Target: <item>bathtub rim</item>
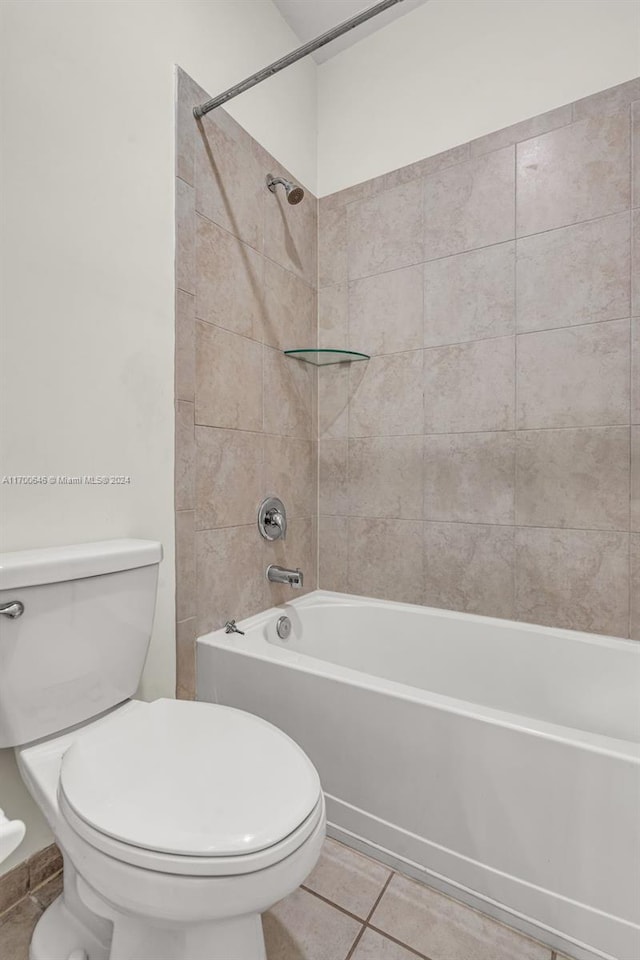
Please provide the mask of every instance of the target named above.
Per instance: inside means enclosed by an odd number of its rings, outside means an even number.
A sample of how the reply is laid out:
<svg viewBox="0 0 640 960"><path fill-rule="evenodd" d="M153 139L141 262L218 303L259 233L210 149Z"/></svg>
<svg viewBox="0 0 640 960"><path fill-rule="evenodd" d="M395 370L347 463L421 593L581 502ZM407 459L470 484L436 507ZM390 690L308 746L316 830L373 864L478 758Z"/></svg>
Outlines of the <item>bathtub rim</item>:
<svg viewBox="0 0 640 960"><path fill-rule="evenodd" d="M226 634L223 627L196 637L196 651L202 646L216 647L225 651L271 663L336 682L355 686L448 712L552 741L571 744L577 748L640 765L640 742L617 738L543 720L448 696L337 664L272 643L262 634L255 634L276 616L285 614L290 607L297 610L319 606L372 606L408 609L425 615L432 614L466 622L481 622L503 628L512 625L532 633L540 632L586 643L608 646L614 649L637 650L636 656L640 656L640 644L633 640L526 623L436 608L322 590L317 590L274 606L237 622L247 635ZM196 671L197 682L200 673Z"/></svg>

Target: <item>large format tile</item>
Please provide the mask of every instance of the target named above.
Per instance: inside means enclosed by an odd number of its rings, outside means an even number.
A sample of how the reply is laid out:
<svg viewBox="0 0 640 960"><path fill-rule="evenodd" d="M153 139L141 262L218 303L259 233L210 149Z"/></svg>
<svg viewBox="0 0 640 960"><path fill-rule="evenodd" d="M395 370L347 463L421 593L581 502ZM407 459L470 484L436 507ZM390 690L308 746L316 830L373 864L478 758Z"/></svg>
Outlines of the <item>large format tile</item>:
<svg viewBox="0 0 640 960"><path fill-rule="evenodd" d="M60 873L63 869L63 859L61 851L54 842L43 849L34 854L30 857L28 862L29 874L29 887L31 891Z"/></svg>
<svg viewBox="0 0 640 960"><path fill-rule="evenodd" d="M181 621L194 617L196 613L196 575L195 552L195 517L194 510L176 512L175 528L176 544L176 620Z"/></svg>
<svg viewBox="0 0 640 960"><path fill-rule="evenodd" d="M347 210L348 242L348 270L350 279L376 274L417 263L422 260L422 241L423 221L421 185L418 181L388 190L375 197L350 204Z"/></svg>
<svg viewBox="0 0 640 960"><path fill-rule="evenodd" d="M264 205L267 200L265 174L255 142L224 110L216 110L199 121L195 142L196 174L196 210L261 252L263 244Z"/></svg>
<svg viewBox="0 0 640 960"><path fill-rule="evenodd" d="M265 260L265 285L264 296L265 314L263 334L263 342L282 350L300 348L312 348L316 346L316 297L315 290L298 276L271 261Z"/></svg>
<svg viewBox="0 0 640 960"><path fill-rule="evenodd" d="M640 207L640 97L632 106L632 156L633 160L632 175L632 202L634 207Z"/></svg>
<svg viewBox="0 0 640 960"><path fill-rule="evenodd" d="M176 401L175 436L175 510L192 510L195 505L195 448L194 425L194 404L186 401Z"/></svg>
<svg viewBox="0 0 640 960"><path fill-rule="evenodd" d="M631 349L632 353L631 372L631 422L635 424L640 424L640 317L636 317L631 320Z"/></svg>
<svg viewBox="0 0 640 960"><path fill-rule="evenodd" d="M175 394L177 399L193 402L195 398L195 297L176 288L175 371Z"/></svg>
<svg viewBox="0 0 640 960"><path fill-rule="evenodd" d="M196 617L183 621L176 622L176 698L181 699L195 700L196 684L195 676L196 664Z"/></svg>
<svg viewBox="0 0 640 960"><path fill-rule="evenodd" d="M262 567L261 578L264 585L264 595L263 608L268 609L273 606L296 598L315 589L317 584L316 520L309 518L289 519L286 539L270 542L262 540ZM288 585L267 582L265 575L266 570L270 563L292 569L301 569L304 577L303 587L295 589Z"/></svg>
<svg viewBox="0 0 640 960"><path fill-rule="evenodd" d="M514 162L514 147L508 147L460 164L424 178L424 231L425 237L424 258L428 260L506 241L514 238L515 185Z"/></svg>
<svg viewBox="0 0 640 960"><path fill-rule="evenodd" d="M514 265L515 243L509 242L432 261L424 264L424 346L434 346L513 334L515 326L515 288Z"/></svg>
<svg viewBox="0 0 640 960"><path fill-rule="evenodd" d="M394 875L371 920L372 925L435 960L515 960L551 960L551 953L549 949L480 913L429 888L399 875Z"/></svg>
<svg viewBox="0 0 640 960"><path fill-rule="evenodd" d="M318 527L319 546L318 557L319 561L318 582L319 589L341 592L347 592L347 556L348 548L347 521L341 517L331 517L320 516Z"/></svg>
<svg viewBox="0 0 640 960"><path fill-rule="evenodd" d="M520 525L620 530L627 529L629 513L629 427L604 427L520 432L517 437L516 498L516 523Z"/></svg>
<svg viewBox="0 0 640 960"><path fill-rule="evenodd" d="M196 424L257 431L262 429L263 422L262 388L262 345L204 322L196 320Z"/></svg>
<svg viewBox="0 0 640 960"><path fill-rule="evenodd" d="M318 205L318 278L320 287L341 282L347 279L348 272L347 265L347 213L345 204L331 205L331 198L320 198Z"/></svg>
<svg viewBox="0 0 640 960"><path fill-rule="evenodd" d="M264 351L264 429L266 433L277 435L312 439L313 428L314 392L316 371L313 366L303 361L287 357L279 351L265 346Z"/></svg>
<svg viewBox="0 0 640 960"><path fill-rule="evenodd" d="M194 204L195 194L194 188L176 177L176 207L175 211L176 225L175 270L176 287L188 293L195 294L195 208Z"/></svg>
<svg viewBox="0 0 640 960"><path fill-rule="evenodd" d="M197 426L196 434L196 528L200 530L248 524L255 520L257 507L266 488L263 473L263 434L201 426Z"/></svg>
<svg viewBox="0 0 640 960"><path fill-rule="evenodd" d="M571 122L573 117L572 105L568 104L524 120L476 139L469 144L470 152L472 157L481 155L540 135L563 126Z"/></svg>
<svg viewBox="0 0 640 960"><path fill-rule="evenodd" d="M425 438L424 481L424 516L426 520L433 520L496 524L512 524L514 520L515 442L513 432L432 435Z"/></svg>
<svg viewBox="0 0 640 960"><path fill-rule="evenodd" d="M316 514L317 475L316 444L310 440L266 435L264 441L264 495L277 495L284 501L289 518L310 517Z"/></svg>
<svg viewBox="0 0 640 960"><path fill-rule="evenodd" d="M408 603L422 603L424 594L423 571L422 523L418 521L350 518L348 526L349 543L348 552L348 592L361 595Z"/></svg>
<svg viewBox="0 0 640 960"><path fill-rule="evenodd" d="M242 620L264 609L264 561L259 531L254 523L247 526L228 527L223 529L196 532L197 597L198 601L197 624L198 635L218 628L231 619Z"/></svg>
<svg viewBox="0 0 640 960"><path fill-rule="evenodd" d="M263 279L264 259L251 248L205 218L198 215L196 227L196 314L198 318L215 324L225 329L244 336L260 339L263 322Z"/></svg>
<svg viewBox="0 0 640 960"><path fill-rule="evenodd" d="M630 309L629 219L626 212L601 219L575 225L524 238L517 242L517 327L520 332L538 330L628 317Z"/></svg>
<svg viewBox="0 0 640 960"><path fill-rule="evenodd" d="M630 509L630 530L640 532L640 426L633 426L631 429L631 486Z"/></svg>
<svg viewBox="0 0 640 960"><path fill-rule="evenodd" d="M368 362L351 365L350 378L351 398L349 412L349 431L351 436L405 435L423 433L423 386L422 381L423 365L422 350L371 358Z"/></svg>
<svg viewBox="0 0 640 960"><path fill-rule="evenodd" d="M628 319L520 335L517 339L517 426L521 429L548 427L600 425L629 423L629 394L630 340Z"/></svg>
<svg viewBox="0 0 640 960"><path fill-rule="evenodd" d="M348 473L348 440L344 438L328 438L319 441L319 513L325 515L345 515L349 514Z"/></svg>
<svg viewBox="0 0 640 960"><path fill-rule="evenodd" d="M348 324L348 284L344 282L336 285L321 288L318 292L318 348L345 349L349 343Z"/></svg>
<svg viewBox="0 0 640 960"><path fill-rule="evenodd" d="M262 918L268 960L345 960L361 928L361 924L303 889L299 889L271 908Z"/></svg>
<svg viewBox="0 0 640 960"><path fill-rule="evenodd" d="M631 215L632 235L631 258L632 256L631 281L631 296L632 304L631 313L636 316L640 315L640 209L632 211Z"/></svg>
<svg viewBox="0 0 640 960"><path fill-rule="evenodd" d="M419 436L403 436L397 437L353 438L349 441L348 475L349 479L349 513L356 516L404 519L422 519L423 511L423 438Z"/></svg>
<svg viewBox="0 0 640 960"><path fill-rule="evenodd" d="M270 192L265 188L265 230L264 249L265 255L304 279L309 284L315 287L317 280L317 200L309 191L305 191L305 198L298 205L291 205L287 202L284 188L278 187L275 193ZM291 175L277 164L273 164L265 152L263 164L270 163L269 173L292 180Z"/></svg>
<svg viewBox="0 0 640 960"><path fill-rule="evenodd" d="M194 106L206 100L206 93L178 66L176 72L177 87L176 94L176 175L188 184L195 187L195 143L197 126L193 113Z"/></svg>
<svg viewBox="0 0 640 960"><path fill-rule="evenodd" d="M426 349L424 353L424 389L425 433L445 433L510 430L514 428L515 384L515 338L510 336L491 340L484 340Z"/></svg>
<svg viewBox="0 0 640 960"><path fill-rule="evenodd" d="M519 144L517 148L517 225L518 237L554 228L619 212L628 207L630 199L629 178L630 145L628 112L611 116L586 119Z"/></svg>
<svg viewBox="0 0 640 960"><path fill-rule="evenodd" d="M371 929L367 927L352 956L352 960L415 960L415 953Z"/></svg>
<svg viewBox="0 0 640 960"><path fill-rule="evenodd" d="M318 435L320 439L327 437L346 437L348 433L350 382L350 364L346 363L325 366L318 371L317 385L318 401Z"/></svg>
<svg viewBox="0 0 640 960"><path fill-rule="evenodd" d="M630 536L630 596L631 600L630 607L630 635L632 639L640 641L640 533L632 533Z"/></svg>
<svg viewBox="0 0 640 960"><path fill-rule="evenodd" d="M319 862L305 882L304 886L364 920L367 918L392 871L382 864L358 853L343 844L329 838L325 842Z"/></svg>
<svg viewBox="0 0 640 960"><path fill-rule="evenodd" d="M0 956L5 960L28 960L29 954L29 947L34 926L42 914L42 908L32 897L26 897L17 904L12 910L0 917Z"/></svg>
<svg viewBox="0 0 640 960"><path fill-rule="evenodd" d="M631 80L593 94L574 102L572 106L575 120L591 117L607 116L625 111L632 102L640 98L640 76Z"/></svg>
<svg viewBox="0 0 640 960"><path fill-rule="evenodd" d="M29 888L29 868L28 861L19 864L2 876L0 887L0 914L4 913L26 895Z"/></svg>
<svg viewBox="0 0 640 960"><path fill-rule="evenodd" d="M425 605L490 616L512 619L514 611L514 582L513 571L515 551L514 528L510 526L428 522L424 524L425 546Z"/></svg>
<svg viewBox="0 0 640 960"><path fill-rule="evenodd" d="M423 282L422 267L418 265L391 271L351 282L349 286L348 312L349 316L349 348L370 354L385 354L422 348L423 336Z"/></svg>
<svg viewBox="0 0 640 960"><path fill-rule="evenodd" d="M615 532L571 530L536 528L517 528L516 533L516 618L544 625L622 636L628 636L629 584L629 534Z"/></svg>

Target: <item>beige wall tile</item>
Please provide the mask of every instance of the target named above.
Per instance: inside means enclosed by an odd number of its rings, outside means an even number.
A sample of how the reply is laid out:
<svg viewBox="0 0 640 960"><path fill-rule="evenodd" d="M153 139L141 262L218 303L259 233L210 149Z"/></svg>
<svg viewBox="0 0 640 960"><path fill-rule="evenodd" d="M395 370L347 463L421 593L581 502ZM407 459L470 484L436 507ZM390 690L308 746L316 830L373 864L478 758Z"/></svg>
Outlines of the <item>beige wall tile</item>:
<svg viewBox="0 0 640 960"><path fill-rule="evenodd" d="M348 592L360 595L416 604L422 603L424 594L423 567L422 525L420 521L350 518L348 526L349 543L348 552Z"/></svg>
<svg viewBox="0 0 640 960"><path fill-rule="evenodd" d="M332 207L327 197L319 200L318 215L318 278L320 287L339 283L346 280L348 275L347 262L347 215L346 204L342 203Z"/></svg>
<svg viewBox="0 0 640 960"><path fill-rule="evenodd" d="M631 320L631 347L632 353L631 376L631 422L635 424L640 424L640 316Z"/></svg>
<svg viewBox="0 0 640 960"><path fill-rule="evenodd" d="M625 212L601 219L558 229L517 241L517 325L519 331L530 331L628 317L630 308L629 218Z"/></svg>
<svg viewBox="0 0 640 960"><path fill-rule="evenodd" d="M353 364L350 371L350 389L349 428L351 436L407 435L421 433L423 428L423 365L422 350L373 358L365 363Z"/></svg>
<svg viewBox="0 0 640 960"><path fill-rule="evenodd" d="M572 121L573 117L572 105L568 104L494 132L488 134L473 141L469 144L470 154L473 157L523 141L566 125Z"/></svg>
<svg viewBox="0 0 640 960"><path fill-rule="evenodd" d="M348 431L350 384L350 364L344 363L324 367L318 371L317 387L318 397L318 438L335 437L347 437Z"/></svg>
<svg viewBox="0 0 640 960"><path fill-rule="evenodd" d="M198 86L181 68L176 67L176 175L195 188L195 153L196 121L193 114L193 109L196 104L206 99Z"/></svg>
<svg viewBox="0 0 640 960"><path fill-rule="evenodd" d="M176 286L188 293L195 293L195 209L194 205L195 193L194 188L176 177L176 235L175 266Z"/></svg>
<svg viewBox="0 0 640 960"><path fill-rule="evenodd" d="M264 439L264 475L263 492L259 498L259 502L264 496L277 495L283 500L289 518L303 517L307 518L315 516L317 512L317 456L316 443L310 440L266 435Z"/></svg>
<svg viewBox="0 0 640 960"><path fill-rule="evenodd" d="M298 518L288 521L286 541L279 540L272 542L262 540L262 580L264 592L263 608L267 609L275 605L290 601L317 588L317 572L316 527L315 520ZM266 570L269 564L274 564L291 569L301 569L304 576L303 589L295 589L287 585L273 583L266 581Z"/></svg>
<svg viewBox="0 0 640 960"><path fill-rule="evenodd" d="M199 318L246 337L261 339L264 314L264 295L263 258L252 249L215 224L201 216L196 216L196 314Z"/></svg>
<svg viewBox="0 0 640 960"><path fill-rule="evenodd" d="M632 202L634 207L640 207L640 98L632 106L632 158L633 162L632 173Z"/></svg>
<svg viewBox="0 0 640 960"><path fill-rule="evenodd" d="M364 352L370 355L391 353L416 349L423 346L423 267L418 265L391 271L351 282L349 286L348 313L350 349Z"/></svg>
<svg viewBox="0 0 640 960"><path fill-rule="evenodd" d="M596 93L577 101L573 105L574 119L578 120L588 117L606 116L624 111L632 101L640 99L640 78L636 78L626 82Z"/></svg>
<svg viewBox="0 0 640 960"><path fill-rule="evenodd" d="M354 960L414 960L416 954L406 949L402 946L367 927L352 956Z"/></svg>
<svg viewBox="0 0 640 960"><path fill-rule="evenodd" d="M194 404L178 400L176 404L175 466L175 510L192 510L195 505L195 446L194 423Z"/></svg>
<svg viewBox="0 0 640 960"><path fill-rule="evenodd" d="M262 430L263 420L262 387L262 348L260 344L201 321L196 321L196 420L198 424L256 431Z"/></svg>
<svg viewBox="0 0 640 960"><path fill-rule="evenodd" d="M630 204L629 165L630 150L628 113L612 116L586 119L519 144L517 148L517 193L518 199L517 222L518 237L622 211Z"/></svg>
<svg viewBox="0 0 640 960"><path fill-rule="evenodd" d="M550 427L620 424L629 423L629 397L630 337L628 320L619 320L543 332L519 335L517 339L517 426L522 429Z"/></svg>
<svg viewBox="0 0 640 960"><path fill-rule="evenodd" d="M302 202L296 205L291 205L287 202L284 189L280 187L273 195L265 187L265 255L304 279L311 285L315 287L317 283L317 199L307 191ZM291 180L296 179L277 164L272 163L268 172L276 176L282 176Z"/></svg>
<svg viewBox="0 0 640 960"><path fill-rule="evenodd" d="M248 525L196 532L197 594L197 629L198 635L217 629L230 619L243 620L265 608L264 595L264 559L258 527L254 524Z"/></svg>
<svg viewBox="0 0 640 960"><path fill-rule="evenodd" d="M630 634L632 639L640 641L640 533L631 533L630 538Z"/></svg>
<svg viewBox="0 0 640 960"><path fill-rule="evenodd" d="M348 324L348 288L347 283L340 283L333 286L324 287L318 291L318 347L323 348L335 348L346 349L349 343Z"/></svg>
<svg viewBox="0 0 640 960"><path fill-rule="evenodd" d="M631 487L630 510L630 529L634 531L640 532L640 426L635 426L631 428Z"/></svg>
<svg viewBox="0 0 640 960"><path fill-rule="evenodd" d="M306 888L322 896L360 918L366 919L369 914L391 873L390 869L334 840L326 838L319 862L304 884Z"/></svg>
<svg viewBox="0 0 640 960"><path fill-rule="evenodd" d="M347 474L348 452L348 439L322 439L319 443L319 512L324 515L347 515L349 511L349 503ZM346 527L343 532L346 537Z"/></svg>
<svg viewBox="0 0 640 960"><path fill-rule="evenodd" d="M520 432L517 437L516 474L516 524L523 525L596 529L623 530L628 529L629 507L629 427L604 427Z"/></svg>
<svg viewBox="0 0 640 960"><path fill-rule="evenodd" d="M258 506L263 498L266 487L263 469L263 434L222 429L205 426L196 426L196 530L250 524L256 520Z"/></svg>
<svg viewBox="0 0 640 960"><path fill-rule="evenodd" d="M345 960L360 930L360 923L337 910L305 890L300 889L278 903L262 916L267 955L276 960Z"/></svg>
<svg viewBox="0 0 640 960"><path fill-rule="evenodd" d="M508 147L458 165L424 179L424 217L425 235L424 258L428 260L506 241L514 237L515 192L514 187L514 147Z"/></svg>
<svg viewBox="0 0 640 960"><path fill-rule="evenodd" d="M468 160L470 155L469 144L463 144L445 151L417 161L376 178L372 183L379 184L380 190L387 190L441 171L455 165Z"/></svg>
<svg viewBox="0 0 640 960"><path fill-rule="evenodd" d="M176 329L175 352L175 393L177 399L193 402L195 398L195 297L177 288L176 293Z"/></svg>
<svg viewBox="0 0 640 960"><path fill-rule="evenodd" d="M265 260L265 317L263 335L264 342L281 350L311 347L316 347L317 335L316 331L317 309L315 289L299 277L269 260Z"/></svg>
<svg viewBox="0 0 640 960"><path fill-rule="evenodd" d="M285 436L294 436L307 439L313 439L313 423L315 368L306 362L285 356L280 352L265 346L264 351L264 429L266 433Z"/></svg>
<svg viewBox="0 0 640 960"><path fill-rule="evenodd" d="M424 482L424 516L426 520L437 520L476 523L512 524L514 519L515 437L511 432L495 433L452 434L425 437Z"/></svg>
<svg viewBox="0 0 640 960"><path fill-rule="evenodd" d="M515 384L515 336L426 349L424 355L424 381L425 433L445 433L508 430L514 428Z"/></svg>
<svg viewBox="0 0 640 960"><path fill-rule="evenodd" d="M422 241L423 221L421 185L418 181L385 192L376 197L351 204L347 207L348 274L351 279L372 275L417 263L422 260Z"/></svg>
<svg viewBox="0 0 640 960"><path fill-rule="evenodd" d="M516 533L516 615L518 619L540 624L625 637L628 633L629 587L629 535L625 533L534 528L517 528Z"/></svg>
<svg viewBox="0 0 640 960"><path fill-rule="evenodd" d="M423 438L419 436L354 438L349 440L349 460L348 465L350 514L356 516L404 519L423 519Z"/></svg>
<svg viewBox="0 0 640 960"><path fill-rule="evenodd" d="M223 111L216 110L198 121L195 142L196 174L196 210L260 252L263 247L264 206L267 200L266 175L255 141Z"/></svg>
<svg viewBox="0 0 640 960"><path fill-rule="evenodd" d="M347 521L340 517L329 517L319 516L319 560L318 585L320 589L341 592L347 592L347 554L348 550Z"/></svg>
<svg viewBox="0 0 640 960"><path fill-rule="evenodd" d="M195 551L195 516L194 511L178 511L176 517L176 620L181 621L194 617L196 612L196 574Z"/></svg>
<svg viewBox="0 0 640 960"><path fill-rule="evenodd" d="M195 618L176 623L176 697L179 699L194 700L196 692L196 622Z"/></svg>
<svg viewBox="0 0 640 960"><path fill-rule="evenodd" d="M509 242L429 262L424 265L424 346L434 346L513 334L515 327L515 286L514 267L515 243Z"/></svg>
<svg viewBox="0 0 640 960"><path fill-rule="evenodd" d="M425 544L425 604L432 606L489 616L511 619L514 613L514 569L515 547L514 527L508 526L426 522L424 526Z"/></svg>
<svg viewBox="0 0 640 960"><path fill-rule="evenodd" d="M482 914L427 887L395 873L371 920L372 925L393 936L434 960L515 960L551 960L551 950Z"/></svg>
<svg viewBox="0 0 640 960"><path fill-rule="evenodd" d="M632 242L631 253L632 259L631 282L631 296L632 304L631 311L633 315L640 315L640 209L632 211L631 217L632 227Z"/></svg>

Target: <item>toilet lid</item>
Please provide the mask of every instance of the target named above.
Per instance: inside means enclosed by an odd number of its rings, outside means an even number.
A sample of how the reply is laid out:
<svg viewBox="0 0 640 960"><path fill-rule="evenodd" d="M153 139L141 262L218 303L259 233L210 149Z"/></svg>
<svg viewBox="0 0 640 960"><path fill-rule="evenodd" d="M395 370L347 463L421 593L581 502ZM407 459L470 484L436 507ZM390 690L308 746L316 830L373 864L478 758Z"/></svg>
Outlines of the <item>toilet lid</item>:
<svg viewBox="0 0 640 960"><path fill-rule="evenodd" d="M245 855L273 846L298 828L319 802L320 784L317 772L303 751L283 732L262 719L242 711L208 703L159 699L78 738L63 756L59 786L70 806L80 818L102 833L129 844L164 853L207 857Z"/></svg>

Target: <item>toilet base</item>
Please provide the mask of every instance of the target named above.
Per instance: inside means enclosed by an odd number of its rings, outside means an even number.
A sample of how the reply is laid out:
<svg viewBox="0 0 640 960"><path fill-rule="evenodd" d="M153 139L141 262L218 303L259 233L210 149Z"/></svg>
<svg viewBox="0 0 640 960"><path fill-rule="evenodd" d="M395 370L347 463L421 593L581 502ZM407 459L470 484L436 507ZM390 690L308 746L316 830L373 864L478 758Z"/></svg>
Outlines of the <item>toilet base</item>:
<svg viewBox="0 0 640 960"><path fill-rule="evenodd" d="M59 896L45 911L35 928L30 948L29 960L266 960L266 955L260 914L240 917L192 926L178 926L150 925L122 915L115 917L114 934L110 945L105 947L65 906L63 896Z"/></svg>

